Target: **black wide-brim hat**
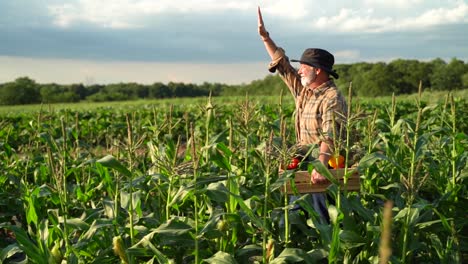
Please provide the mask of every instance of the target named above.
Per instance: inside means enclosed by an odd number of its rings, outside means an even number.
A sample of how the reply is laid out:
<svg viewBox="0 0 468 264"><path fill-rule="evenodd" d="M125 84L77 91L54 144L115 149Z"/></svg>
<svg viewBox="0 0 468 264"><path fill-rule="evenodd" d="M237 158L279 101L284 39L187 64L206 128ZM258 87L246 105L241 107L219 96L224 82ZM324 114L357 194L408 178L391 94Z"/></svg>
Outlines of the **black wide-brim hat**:
<svg viewBox="0 0 468 264"><path fill-rule="evenodd" d="M334 64L334 56L326 50L317 48L307 48L303 53L300 60L296 60L292 59L291 62L297 62L308 65L314 67L320 68L324 70L338 80L339 76L332 68Z"/></svg>

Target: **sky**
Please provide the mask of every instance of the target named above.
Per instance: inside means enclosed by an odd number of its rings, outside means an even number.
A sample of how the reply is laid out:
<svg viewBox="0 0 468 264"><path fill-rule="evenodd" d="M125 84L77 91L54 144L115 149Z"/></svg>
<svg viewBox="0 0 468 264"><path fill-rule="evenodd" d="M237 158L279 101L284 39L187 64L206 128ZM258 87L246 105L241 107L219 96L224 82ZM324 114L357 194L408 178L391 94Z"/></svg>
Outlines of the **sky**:
<svg viewBox="0 0 468 264"><path fill-rule="evenodd" d="M20 77L28 77L39 83L56 83L63 84L82 83L86 85L133 82L145 84L170 82L244 84L267 76L270 59L258 34L257 27L257 6L261 8L265 25L275 43L285 49L289 58L299 58L304 49L313 47L326 49L333 53L337 64L361 62L389 62L396 59L413 59L425 61L441 58L449 62L453 57L468 62L468 0L361 0L345 1L329 0L325 1L305 0L137 0L0 0L0 83L10 82Z"/></svg>

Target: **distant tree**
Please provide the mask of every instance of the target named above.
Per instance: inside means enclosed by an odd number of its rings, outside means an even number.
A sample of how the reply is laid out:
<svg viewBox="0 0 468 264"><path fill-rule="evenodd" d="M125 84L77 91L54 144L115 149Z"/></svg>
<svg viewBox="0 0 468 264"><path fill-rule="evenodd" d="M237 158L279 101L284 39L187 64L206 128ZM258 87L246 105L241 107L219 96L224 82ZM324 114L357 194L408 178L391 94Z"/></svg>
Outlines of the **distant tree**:
<svg viewBox="0 0 468 264"><path fill-rule="evenodd" d="M149 87L146 85L144 85L136 83L130 83L130 89L132 89L136 97L141 99L148 98L149 94Z"/></svg>
<svg viewBox="0 0 468 264"><path fill-rule="evenodd" d="M210 91L212 94L212 96L216 96L220 95L223 89L223 87L225 87L227 86L219 83L213 83L203 82L199 87L200 90L203 91L204 94L209 94Z"/></svg>
<svg viewBox="0 0 468 264"><path fill-rule="evenodd" d="M172 92L168 86L160 82L158 82L149 86L148 91L148 96L151 98L168 98L172 97Z"/></svg>
<svg viewBox="0 0 468 264"><path fill-rule="evenodd" d="M105 86L103 85L94 84L85 87L85 99L88 99L88 97L100 92L101 91L103 90Z"/></svg>
<svg viewBox="0 0 468 264"><path fill-rule="evenodd" d="M41 102L44 103L54 103L61 102L60 99L60 95L66 91L63 90L65 90L63 86L53 83L51 84L45 84L41 85L39 89L41 97Z"/></svg>
<svg viewBox="0 0 468 264"><path fill-rule="evenodd" d="M396 85L396 80L397 76L393 70L393 68L384 63L375 63L370 71L366 73L367 77L366 80L367 80L366 84L368 91L368 95L374 96L389 95L393 93L398 93L398 88Z"/></svg>
<svg viewBox="0 0 468 264"><path fill-rule="evenodd" d="M172 86L173 93L175 97L188 97L201 96L202 94L197 91L197 86L193 84L177 83L170 83L170 87Z"/></svg>
<svg viewBox="0 0 468 264"><path fill-rule="evenodd" d="M228 86L223 89L221 95L228 96L232 96L234 95L239 96L243 96L247 94L250 95L279 95L282 91L289 92L288 88L281 79L279 75L273 75L269 74L263 79L255 80L248 84Z"/></svg>
<svg viewBox="0 0 468 264"><path fill-rule="evenodd" d="M267 75L265 78L266 85L266 89L263 92L264 95L278 95L280 94L282 90L286 92L290 91L289 90L286 85L281 79L279 75ZM258 90L262 91L262 88Z"/></svg>
<svg viewBox="0 0 468 264"><path fill-rule="evenodd" d="M438 67L442 67L446 65L447 64L444 60L440 58L437 58L431 61L430 62L431 67L434 69Z"/></svg>
<svg viewBox="0 0 468 264"><path fill-rule="evenodd" d="M45 84L39 85L39 90L41 97L41 102L46 103L57 103L64 102L62 103L71 102L77 102L85 98L86 92L85 87L80 84L65 85L61 85L54 83L49 84Z"/></svg>
<svg viewBox="0 0 468 264"><path fill-rule="evenodd" d="M105 86L101 93L105 93L108 98L116 98L112 101L118 100L122 100L120 98L124 99L125 100L133 100L138 98L135 95L136 91L134 91L131 89L129 84L123 83L117 83L115 84L110 84Z"/></svg>
<svg viewBox="0 0 468 264"><path fill-rule="evenodd" d="M468 65L464 63L464 61L453 58L449 63L447 66L450 78L450 83L451 87L448 87L448 91L449 90L459 89L463 87L463 77L467 72L468 74Z"/></svg>
<svg viewBox="0 0 468 264"><path fill-rule="evenodd" d="M177 86L176 87L175 93L177 97L193 97L195 94L196 85L190 83L184 84L186 83L182 83Z"/></svg>
<svg viewBox="0 0 468 264"><path fill-rule="evenodd" d="M42 102L45 103L51 103L53 102L52 97L54 97L54 95L60 92L61 92L61 90L58 84L52 83L54 84L45 84L41 85L39 89L41 97Z"/></svg>
<svg viewBox="0 0 468 264"><path fill-rule="evenodd" d="M468 68L463 61L453 58L449 64L443 63L437 60L433 62L433 73L431 76L431 87L436 90L452 90L459 89L463 88L463 83L462 76L468 72Z"/></svg>
<svg viewBox="0 0 468 264"><path fill-rule="evenodd" d="M334 68L339 75L339 79L335 79L335 83L339 89L340 90L345 94L347 95L350 84L352 82L353 78L351 74L351 70L353 66L352 64L336 64Z"/></svg>
<svg viewBox="0 0 468 264"><path fill-rule="evenodd" d="M28 104L39 103L41 100L39 91L38 86L35 81L27 77L20 77L13 82L7 83L2 86L0 92L0 104L5 105Z"/></svg>
<svg viewBox="0 0 468 264"><path fill-rule="evenodd" d="M78 102L80 101L80 99L79 95L71 91L66 91L66 90L54 96L54 98L53 98L55 102L67 103Z"/></svg>
<svg viewBox="0 0 468 264"><path fill-rule="evenodd" d="M372 69L372 63L361 62L353 64L352 64L349 68L347 72L347 78L346 82L352 82L352 87L353 95L366 95L366 87L364 87L366 80L367 76L364 74ZM343 88L342 86L341 89Z"/></svg>
<svg viewBox="0 0 468 264"><path fill-rule="evenodd" d="M73 93L77 95L79 99L80 100L81 100L85 99L87 95L87 91L84 85L80 83L81 84L73 84L68 87L68 90Z"/></svg>
<svg viewBox="0 0 468 264"><path fill-rule="evenodd" d="M414 93L418 91L419 87L419 83L422 82L423 89L430 87L430 77L432 73L432 70L429 63L417 61L418 60L408 60L398 59L389 63L389 65L392 69L395 79L395 88L394 90L395 94L405 94Z"/></svg>
<svg viewBox="0 0 468 264"><path fill-rule="evenodd" d="M169 82L167 85L167 86L169 89L171 93L172 97L177 97L176 89L180 89L178 88L180 84L178 83L173 82Z"/></svg>
<svg viewBox="0 0 468 264"><path fill-rule="evenodd" d="M464 89L468 89L468 72L466 74L465 72L461 78L462 80L462 88Z"/></svg>

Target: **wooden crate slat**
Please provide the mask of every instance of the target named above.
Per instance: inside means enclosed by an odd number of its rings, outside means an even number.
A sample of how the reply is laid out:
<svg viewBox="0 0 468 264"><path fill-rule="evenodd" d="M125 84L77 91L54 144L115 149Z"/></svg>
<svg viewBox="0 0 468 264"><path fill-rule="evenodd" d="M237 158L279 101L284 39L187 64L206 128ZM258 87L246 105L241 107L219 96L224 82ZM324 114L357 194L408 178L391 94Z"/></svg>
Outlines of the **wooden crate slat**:
<svg viewBox="0 0 468 264"><path fill-rule="evenodd" d="M297 191L300 194L325 192L326 190L331 184L330 182L315 184L311 183L311 174L307 171L296 171L295 173L294 180ZM344 186L344 181L343 177L344 175L345 169L330 169L331 174L335 176L338 179L342 189L349 191L360 191L360 178L357 170L353 169L348 169L349 176L347 181L346 188ZM291 187L289 181L286 185L286 194L294 194L294 191Z"/></svg>

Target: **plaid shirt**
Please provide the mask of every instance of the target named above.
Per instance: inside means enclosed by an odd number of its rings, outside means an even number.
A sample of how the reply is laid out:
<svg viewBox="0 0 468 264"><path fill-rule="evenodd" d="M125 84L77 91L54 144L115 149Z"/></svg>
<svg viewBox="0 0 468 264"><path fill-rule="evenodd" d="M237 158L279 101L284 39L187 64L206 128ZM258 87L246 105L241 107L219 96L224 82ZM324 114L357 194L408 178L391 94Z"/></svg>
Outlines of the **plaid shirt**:
<svg viewBox="0 0 468 264"><path fill-rule="evenodd" d="M303 87L301 83L301 78L296 69L290 63L283 49L278 48L269 67L270 72L278 71L281 77L288 87L294 97L296 106L295 111L295 123L297 143L300 145L319 144L323 141L329 141L333 138L338 139L342 139L345 134L345 129L347 106L345 99L332 80L328 81L313 89ZM332 125L334 119L335 126ZM338 138L333 136L338 134Z"/></svg>

